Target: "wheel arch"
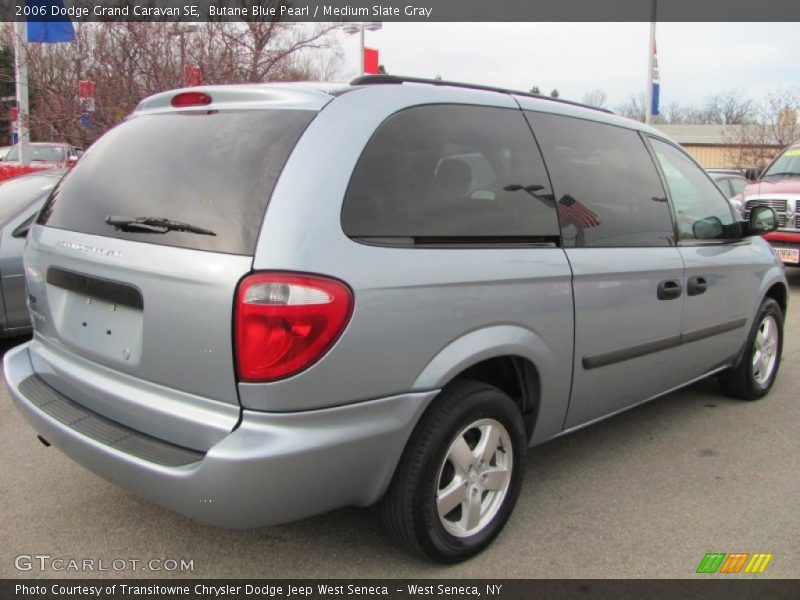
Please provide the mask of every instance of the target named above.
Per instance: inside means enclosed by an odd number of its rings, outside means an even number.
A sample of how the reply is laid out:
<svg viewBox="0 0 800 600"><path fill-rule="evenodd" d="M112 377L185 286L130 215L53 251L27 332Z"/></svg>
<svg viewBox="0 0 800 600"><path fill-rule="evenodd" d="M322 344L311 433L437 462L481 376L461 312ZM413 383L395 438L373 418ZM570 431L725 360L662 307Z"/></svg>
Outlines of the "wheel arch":
<svg viewBox="0 0 800 600"><path fill-rule="evenodd" d="M767 290L764 297L769 297L776 300L785 316L788 306L788 289L784 282L774 282Z"/></svg>
<svg viewBox="0 0 800 600"><path fill-rule="evenodd" d="M784 273L776 267L774 275L763 282L758 295L759 300L752 318L748 320L747 331L749 335L745 338L739 351L735 356L731 363L731 368L738 368L744 356L750 331L754 325L754 321L758 316L758 311L761 305L766 298L771 298L777 302L781 309L785 317L788 306L788 285Z"/></svg>
<svg viewBox="0 0 800 600"><path fill-rule="evenodd" d="M498 388L512 398L522 413L529 441L538 422L544 402L548 395L547 379L554 369L554 360L546 344L536 333L522 327L511 325L502 325L470 332L453 341L440 351L426 366L416 380L414 389L442 389L451 382L460 379L468 379L488 384ZM563 422L563 412L558 418Z"/></svg>

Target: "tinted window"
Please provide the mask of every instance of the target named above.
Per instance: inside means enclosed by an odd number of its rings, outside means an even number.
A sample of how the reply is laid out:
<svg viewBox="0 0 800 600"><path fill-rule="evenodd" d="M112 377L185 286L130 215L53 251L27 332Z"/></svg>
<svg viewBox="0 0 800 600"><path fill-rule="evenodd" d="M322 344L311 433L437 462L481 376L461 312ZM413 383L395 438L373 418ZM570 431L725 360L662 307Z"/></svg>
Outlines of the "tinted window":
<svg viewBox="0 0 800 600"><path fill-rule="evenodd" d="M726 226L733 224L733 217L729 203L705 172L699 167L684 153L672 145L657 139L652 139L651 143L664 175L676 213L676 220L680 239L705 239L723 237L725 231L717 227L717 234L709 233L714 231L713 223L709 222L695 230L695 224L699 221L719 220L719 225Z"/></svg>
<svg viewBox="0 0 800 600"><path fill-rule="evenodd" d="M173 113L139 116L117 126L98 140L60 184L40 214L38 222L53 227L86 233L150 243L237 254L252 254L268 200L282 167L300 135L316 113L296 110L253 110L210 113ZM177 231L154 233L116 229L104 221L111 215L129 217L157 217L187 223L216 233L211 235Z"/></svg>
<svg viewBox="0 0 800 600"><path fill-rule="evenodd" d="M732 188L733 195L738 195L742 193L747 186L749 182L745 179L738 178L734 178L729 180L729 182Z"/></svg>
<svg viewBox="0 0 800 600"><path fill-rule="evenodd" d="M732 193L730 184L730 180L726 178L718 178L713 180L716 185L717 185L724 195L728 198L732 197Z"/></svg>
<svg viewBox="0 0 800 600"><path fill-rule="evenodd" d="M432 238L558 236L558 226L546 172L537 148L522 114L517 110L468 106L438 105L411 108L393 115L381 125L368 143L355 168L343 205L342 224L345 232L352 237L395 237Z"/></svg>
<svg viewBox="0 0 800 600"><path fill-rule="evenodd" d="M674 244L674 231L666 196L651 157L637 132L619 127L563 116L530 112L528 116L545 158L553 184L564 246L622 247L635 246L668 246Z"/></svg>

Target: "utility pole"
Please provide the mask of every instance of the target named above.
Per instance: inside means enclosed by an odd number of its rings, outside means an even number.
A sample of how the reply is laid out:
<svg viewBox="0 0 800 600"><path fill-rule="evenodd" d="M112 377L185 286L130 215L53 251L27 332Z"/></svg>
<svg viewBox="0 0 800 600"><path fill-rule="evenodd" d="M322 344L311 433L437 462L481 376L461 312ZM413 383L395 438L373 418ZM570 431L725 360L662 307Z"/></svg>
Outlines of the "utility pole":
<svg viewBox="0 0 800 600"><path fill-rule="evenodd" d="M656 37L656 12L657 0L652 0L651 9L650 32L648 54L648 70L646 94L645 121L648 125L653 125L653 99L654 85Z"/></svg>
<svg viewBox="0 0 800 600"><path fill-rule="evenodd" d="M18 153L20 164L24 166L29 166L30 160L29 105L28 76L27 31L27 21L18 21L14 23L15 73L16 95L18 110Z"/></svg>

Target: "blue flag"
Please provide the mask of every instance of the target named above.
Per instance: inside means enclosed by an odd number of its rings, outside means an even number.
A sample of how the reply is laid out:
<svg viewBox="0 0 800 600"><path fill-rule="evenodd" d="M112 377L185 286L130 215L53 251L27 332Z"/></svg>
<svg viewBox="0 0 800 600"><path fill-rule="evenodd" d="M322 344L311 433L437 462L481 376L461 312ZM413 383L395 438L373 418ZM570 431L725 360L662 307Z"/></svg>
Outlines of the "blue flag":
<svg viewBox="0 0 800 600"><path fill-rule="evenodd" d="M656 81L653 83L652 90L652 95L651 114L655 116L659 115L660 83Z"/></svg>
<svg viewBox="0 0 800 600"><path fill-rule="evenodd" d="M27 42L32 43L57 43L73 41L75 36L73 25L68 16L62 14L64 8L62 0L26 0L27 7L36 8L33 12L43 11L45 13L29 17L27 24ZM55 7L56 15L52 14Z"/></svg>

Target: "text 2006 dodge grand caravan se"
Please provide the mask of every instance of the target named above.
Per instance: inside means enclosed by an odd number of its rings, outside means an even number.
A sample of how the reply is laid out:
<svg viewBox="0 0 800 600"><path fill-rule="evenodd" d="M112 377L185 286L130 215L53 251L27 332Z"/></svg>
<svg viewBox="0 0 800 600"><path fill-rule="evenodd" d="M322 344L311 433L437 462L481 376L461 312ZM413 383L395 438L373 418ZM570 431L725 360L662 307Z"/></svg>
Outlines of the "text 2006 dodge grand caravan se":
<svg viewBox="0 0 800 600"><path fill-rule="evenodd" d="M34 338L5 356L5 371L14 401L38 434L86 467L148 499L196 519L228 527L251 527L297 519L346 505L381 504L390 532L408 548L441 561L460 561L487 546L508 520L521 486L526 448L715 373L725 391L749 401L768 393L778 370L788 290L782 266L758 234L775 228L775 211L759 206L741 223L715 185L681 149L652 128L600 111L505 90L378 76L339 86L266 85L196 88L161 94L144 100L129 119L104 135L55 189L30 232L25 261Z"/></svg>

